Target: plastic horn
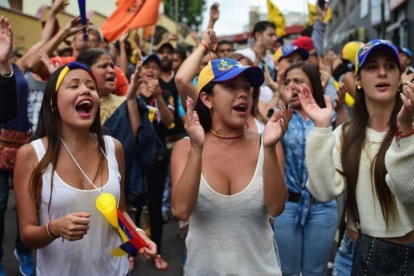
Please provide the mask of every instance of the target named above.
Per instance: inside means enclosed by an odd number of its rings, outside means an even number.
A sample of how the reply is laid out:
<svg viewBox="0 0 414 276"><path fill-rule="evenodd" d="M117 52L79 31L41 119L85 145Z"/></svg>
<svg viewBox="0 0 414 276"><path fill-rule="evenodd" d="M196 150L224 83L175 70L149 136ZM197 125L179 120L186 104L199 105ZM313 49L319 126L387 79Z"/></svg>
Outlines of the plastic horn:
<svg viewBox="0 0 414 276"><path fill-rule="evenodd" d="M85 0L78 0L79 7L81 20L82 25L86 25L87 24L86 11L86 5ZM83 29L84 35L83 34L84 41L86 41L88 40L87 31L86 29Z"/></svg>
<svg viewBox="0 0 414 276"><path fill-rule="evenodd" d="M119 227L117 213L116 199L115 198L112 194L108 193L103 193L98 197L96 201L96 205L97 209L101 212L112 226L116 229L120 228Z"/></svg>

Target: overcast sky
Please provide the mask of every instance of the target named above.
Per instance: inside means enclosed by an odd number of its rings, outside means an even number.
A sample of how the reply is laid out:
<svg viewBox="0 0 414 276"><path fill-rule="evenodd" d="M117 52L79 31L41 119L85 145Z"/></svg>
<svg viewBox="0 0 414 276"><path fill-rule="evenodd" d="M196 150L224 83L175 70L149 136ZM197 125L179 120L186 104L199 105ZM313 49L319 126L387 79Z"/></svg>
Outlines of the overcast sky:
<svg viewBox="0 0 414 276"><path fill-rule="evenodd" d="M249 11L251 6L259 6L261 13L267 13L267 0L207 0L207 8L203 15L204 21L202 25L202 29L206 29L209 18L209 8L213 3L218 2L220 11L220 17L215 26L215 29L218 35L225 35L241 33L243 32L243 26L249 23ZM281 9L282 13L293 11L307 13L307 0L272 0L274 4L275 4ZM315 3L316 0L311 0L309 1Z"/></svg>

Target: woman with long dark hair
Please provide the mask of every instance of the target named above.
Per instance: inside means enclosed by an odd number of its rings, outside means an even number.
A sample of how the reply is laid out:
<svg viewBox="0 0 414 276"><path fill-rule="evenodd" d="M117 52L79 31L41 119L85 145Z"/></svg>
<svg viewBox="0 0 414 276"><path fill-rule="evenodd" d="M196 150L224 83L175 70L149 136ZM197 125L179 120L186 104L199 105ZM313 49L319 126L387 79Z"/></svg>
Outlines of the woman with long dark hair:
<svg viewBox="0 0 414 276"><path fill-rule="evenodd" d="M309 177L308 190L320 201L330 201L346 191L347 228L334 264L334 275L350 275L353 269L353 275L406 275L412 275L414 267L414 252L412 247L414 240L414 190L413 186L414 148L413 124L414 106L414 85L408 82L401 88L401 71L397 48L386 40L373 40L358 50L356 69L356 94L351 120L333 131L329 126L333 115L332 107L328 102L326 108L317 107L311 94L305 90L299 97L303 108L316 126L309 136L307 143L306 157L308 165ZM397 274L393 268L399 269L402 274ZM367 246L366 240L371 240Z"/></svg>
<svg viewBox="0 0 414 276"><path fill-rule="evenodd" d="M210 61L200 74L197 89L197 101L194 107L192 98L188 97L186 102L187 112L186 130L190 138L181 140L174 147L171 161L172 203L174 215L183 221L191 218L186 244L188 250L185 275L281 275L271 227L269 223L269 215L278 216L283 212L287 191L280 169L275 147L285 132L291 112L284 108L275 112L266 125L263 135L244 129L252 106L252 87L260 87L264 80L263 72L257 67L243 66L235 60L224 58ZM191 94L194 89L191 83L197 67L216 39L213 30L204 31L202 42L180 69L176 81L178 90L185 95ZM188 83L181 83L185 79Z"/></svg>
<svg viewBox="0 0 414 276"><path fill-rule="evenodd" d="M335 200L325 203L320 202L314 199L306 187L308 177L307 164L305 160L306 142L309 132L314 128L314 124L303 109L297 95L304 90L308 90L314 96L316 104L322 108L326 106L319 70L315 67L304 62L293 63L285 72L283 91L285 99L290 99L290 104L293 108L293 116L286 134L282 139L282 143L285 159L284 176L289 192L284 213L275 218L274 225L275 237L280 253L283 275L325 275L337 225L337 205Z"/></svg>
<svg viewBox="0 0 414 276"><path fill-rule="evenodd" d="M38 139L22 147L18 152L15 169L14 185L19 216L20 233L23 243L28 247L37 249L37 275L129 275L128 257L112 257L110 251L120 245L122 241L118 233L98 210L95 204L97 197L102 193L110 193L116 198L116 205L131 225L137 227L125 211L124 190L124 162L122 146L117 140L103 135L99 117L99 99L94 76L88 67L78 63L72 63L60 68L52 74L46 86L39 123L36 135ZM138 234L150 245L139 253L146 259L155 254L157 246L136 227Z"/></svg>

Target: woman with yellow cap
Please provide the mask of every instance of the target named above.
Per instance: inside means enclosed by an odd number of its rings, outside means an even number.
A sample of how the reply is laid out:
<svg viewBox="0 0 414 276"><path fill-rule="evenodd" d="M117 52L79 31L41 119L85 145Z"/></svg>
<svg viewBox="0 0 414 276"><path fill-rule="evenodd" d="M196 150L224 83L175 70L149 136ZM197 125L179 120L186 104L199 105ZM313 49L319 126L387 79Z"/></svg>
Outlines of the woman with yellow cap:
<svg viewBox="0 0 414 276"><path fill-rule="evenodd" d="M260 68L255 66L243 66L233 59L225 58L210 61L200 74L197 88L189 88L196 71L191 69L199 64L212 45L216 42L214 32L209 30L204 32L201 44L189 58L181 67L177 75L191 83L184 84L176 80L179 92L186 95L197 92L191 96L198 99L195 104L191 97L187 98L186 130L189 137L178 142L174 148L171 161L172 205L175 216L182 220L191 219L186 244L188 250L187 261L184 270L186 275L282 275L273 236L273 232L269 223L269 215L276 216L282 213L285 205L287 191L275 149L277 143L285 133L291 113L290 109L283 109L275 112L266 125L263 135L244 129L252 106L252 87L260 87L264 80L264 75Z"/></svg>

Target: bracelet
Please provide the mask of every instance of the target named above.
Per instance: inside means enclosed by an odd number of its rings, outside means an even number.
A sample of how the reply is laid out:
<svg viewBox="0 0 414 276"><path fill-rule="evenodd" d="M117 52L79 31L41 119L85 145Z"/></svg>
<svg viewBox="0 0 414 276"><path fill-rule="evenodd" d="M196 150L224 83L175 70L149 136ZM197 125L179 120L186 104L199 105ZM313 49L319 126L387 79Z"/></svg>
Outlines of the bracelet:
<svg viewBox="0 0 414 276"><path fill-rule="evenodd" d="M204 42L200 42L199 45L200 47L201 45L204 49L204 55L207 55L209 51L209 47Z"/></svg>
<svg viewBox="0 0 414 276"><path fill-rule="evenodd" d="M1 76L5 78L9 78L13 77L14 73L13 67L11 65L11 74L9 75L5 75L1 73L0 74Z"/></svg>
<svg viewBox="0 0 414 276"><path fill-rule="evenodd" d="M45 226L46 231L49 237L53 239L57 239L58 237L52 234L50 230L50 222L48 222Z"/></svg>
<svg viewBox="0 0 414 276"><path fill-rule="evenodd" d="M142 229L137 227L134 231L137 232L141 232L145 234L145 231Z"/></svg>
<svg viewBox="0 0 414 276"><path fill-rule="evenodd" d="M401 145L399 143L400 139L408 137L414 134L414 128L410 133L403 135L402 136L402 132L399 129L399 127L397 127L397 131L395 137L396 135L396 141L399 148L400 146Z"/></svg>

